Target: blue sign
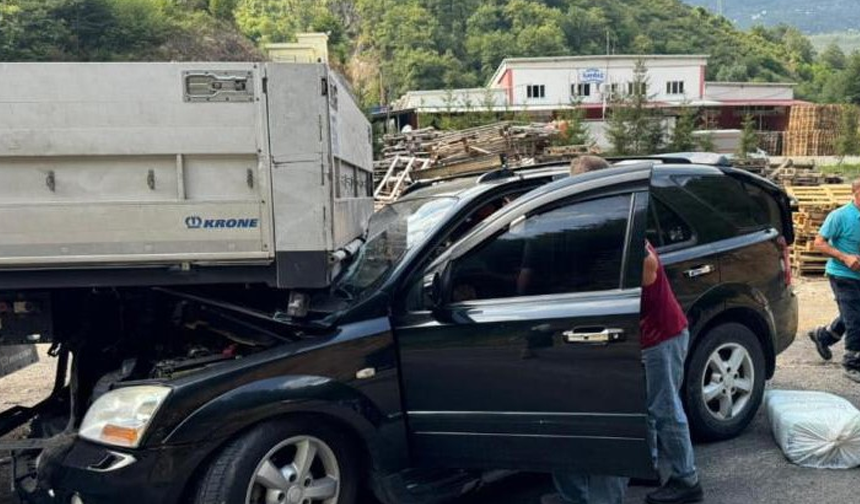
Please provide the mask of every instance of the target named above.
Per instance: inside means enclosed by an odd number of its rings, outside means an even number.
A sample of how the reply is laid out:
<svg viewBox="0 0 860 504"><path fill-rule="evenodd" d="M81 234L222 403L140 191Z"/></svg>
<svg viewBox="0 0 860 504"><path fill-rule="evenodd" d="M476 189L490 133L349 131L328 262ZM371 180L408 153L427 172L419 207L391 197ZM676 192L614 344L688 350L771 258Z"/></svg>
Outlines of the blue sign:
<svg viewBox="0 0 860 504"><path fill-rule="evenodd" d="M585 83L601 83L605 82L606 78L604 71L597 68L588 68L590 69L580 70L580 82Z"/></svg>
<svg viewBox="0 0 860 504"><path fill-rule="evenodd" d="M259 227L259 219L255 218L207 219L197 216L188 216L185 220L185 224L188 229L251 229Z"/></svg>

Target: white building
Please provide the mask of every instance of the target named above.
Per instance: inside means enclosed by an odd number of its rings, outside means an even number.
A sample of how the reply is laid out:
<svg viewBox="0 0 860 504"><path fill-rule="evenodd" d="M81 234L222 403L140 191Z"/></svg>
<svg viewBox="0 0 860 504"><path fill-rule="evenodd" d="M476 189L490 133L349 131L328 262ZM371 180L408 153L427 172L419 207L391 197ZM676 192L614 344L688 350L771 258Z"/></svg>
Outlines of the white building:
<svg viewBox="0 0 860 504"><path fill-rule="evenodd" d="M508 58L502 62L485 88L462 90L410 91L395 103L394 109L415 109L421 112L444 111L463 111L467 109L485 108L491 103L497 109L556 110L576 102L586 106L603 105L613 94L632 92L635 65L641 60L647 70L647 94L653 101L674 104L701 102L705 94L705 71L708 57L703 55L612 56L580 56L525 58Z"/></svg>

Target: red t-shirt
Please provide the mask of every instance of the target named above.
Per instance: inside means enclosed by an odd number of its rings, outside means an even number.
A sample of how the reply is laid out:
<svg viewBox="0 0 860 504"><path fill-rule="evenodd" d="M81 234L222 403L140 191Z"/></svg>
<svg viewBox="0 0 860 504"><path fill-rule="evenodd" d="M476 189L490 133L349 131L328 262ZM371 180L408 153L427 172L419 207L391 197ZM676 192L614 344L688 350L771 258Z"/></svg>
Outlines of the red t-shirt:
<svg viewBox="0 0 860 504"><path fill-rule="evenodd" d="M658 264L656 281L650 285L643 287L641 306L640 328L641 336L641 347L645 349L653 347L680 334L688 325L687 319L673 292L660 259L650 243L646 243L646 247L657 257Z"/></svg>

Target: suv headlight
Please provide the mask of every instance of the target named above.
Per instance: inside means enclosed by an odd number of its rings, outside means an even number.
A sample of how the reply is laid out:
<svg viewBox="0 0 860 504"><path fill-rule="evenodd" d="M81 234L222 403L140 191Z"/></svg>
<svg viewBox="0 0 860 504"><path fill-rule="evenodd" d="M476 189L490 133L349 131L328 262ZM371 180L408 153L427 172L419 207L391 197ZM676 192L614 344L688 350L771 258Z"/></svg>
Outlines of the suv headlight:
<svg viewBox="0 0 860 504"><path fill-rule="evenodd" d="M152 419L172 389L162 386L130 386L111 391L98 398L87 412L79 432L80 437L94 441L115 446L134 448L138 447Z"/></svg>

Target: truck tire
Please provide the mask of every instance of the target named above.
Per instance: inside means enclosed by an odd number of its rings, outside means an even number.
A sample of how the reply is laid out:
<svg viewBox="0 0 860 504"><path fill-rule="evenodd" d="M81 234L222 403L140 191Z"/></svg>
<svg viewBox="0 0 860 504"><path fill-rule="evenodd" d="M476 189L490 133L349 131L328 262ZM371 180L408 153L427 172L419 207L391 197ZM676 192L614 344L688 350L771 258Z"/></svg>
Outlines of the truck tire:
<svg viewBox="0 0 860 504"><path fill-rule="evenodd" d="M682 397L685 403L692 433L695 438L704 441L726 440L738 436L754 418L761 404L766 380L766 364L762 346L758 338L747 326L737 323L725 323L712 328L702 336L689 357Z"/></svg>
<svg viewBox="0 0 860 504"><path fill-rule="evenodd" d="M279 420L264 423L231 441L215 456L198 481L194 495L194 504L265 504L271 502L287 504L355 504L359 486L359 469L353 442L349 437L321 423L302 420Z"/></svg>

